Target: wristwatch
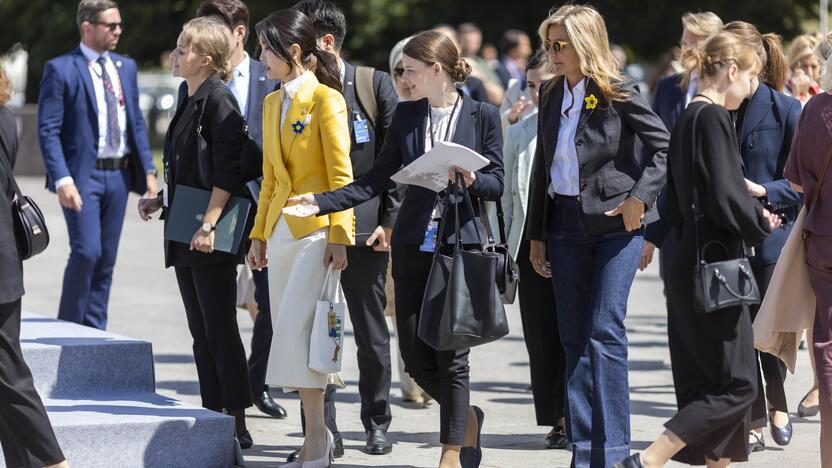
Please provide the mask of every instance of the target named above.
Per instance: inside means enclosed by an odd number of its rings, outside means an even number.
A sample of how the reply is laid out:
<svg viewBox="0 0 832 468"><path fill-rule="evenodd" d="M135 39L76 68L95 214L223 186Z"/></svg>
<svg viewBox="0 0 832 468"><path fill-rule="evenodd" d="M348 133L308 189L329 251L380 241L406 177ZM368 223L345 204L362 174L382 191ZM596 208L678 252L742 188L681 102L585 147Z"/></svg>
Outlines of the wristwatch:
<svg viewBox="0 0 832 468"><path fill-rule="evenodd" d="M201 227L201 229L205 234L209 234L215 230L216 226L210 223L206 222L204 222Z"/></svg>

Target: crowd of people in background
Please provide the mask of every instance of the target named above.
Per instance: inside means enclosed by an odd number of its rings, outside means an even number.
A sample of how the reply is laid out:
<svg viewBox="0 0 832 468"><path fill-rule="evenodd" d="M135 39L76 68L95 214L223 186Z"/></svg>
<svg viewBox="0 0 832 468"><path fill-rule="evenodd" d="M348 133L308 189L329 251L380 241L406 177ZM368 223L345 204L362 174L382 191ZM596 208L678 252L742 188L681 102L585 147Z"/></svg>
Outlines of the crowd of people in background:
<svg viewBox="0 0 832 468"><path fill-rule="evenodd" d="M343 52L349 29L343 12L330 0L306 0L254 22L242 0L205 0L184 27L170 56L173 75L183 78L175 113L165 139L162 175L153 167L147 133L138 105L135 61L114 52L125 26L113 0L81 0L76 11L81 45L46 64L38 102L39 139L48 175L46 188L57 193L71 240L58 318L105 329L111 280L129 192L140 193L139 215L147 221L157 211L170 224L170 203L178 186L203 187L211 197L189 245L166 240L164 266L174 268L192 339L203 407L235 417L235 439L242 450L254 446L244 413L253 405L276 420L288 417L272 388L299 392L305 439L284 467L325 467L345 454L334 411L341 376L310 370L307 360L316 305L330 270L338 271L354 329L366 454L385 455L393 451L391 399L392 355L398 356L403 400L440 405L439 468L478 467L483 459L481 436L487 409L470 400L469 349L437 351L419 338L419 318L433 253L425 249L432 223L457 216L460 246L480 243L478 225L505 223L507 247L520 268L519 307L528 356L536 423L541 427L541 448L570 450L575 467L660 467L672 460L717 468L747 460L766 447L765 427L776 445L789 446L794 431L784 388L786 367L779 357L755 350L752 325L760 307L741 305L706 314L697 303L695 269L701 263L747 257L763 298L801 207L809 209L803 228L808 266L817 301L814 329L807 332L815 384L797 405L800 417L821 416L821 465L832 468L832 182L822 183L832 146L832 35L803 34L787 42L744 21L725 22L712 11L684 14L680 40L649 79L628 66L628 51L610 42L604 17L592 6L565 5L551 10L533 36L507 27L496 45L485 43L481 29L474 23L440 24L394 43L386 71L363 66L360 51ZM632 454L625 317L634 276L651 263L657 248L667 304L669 345L678 409L661 436L640 453ZM0 365L0 436L7 464L66 466L17 347L8 364ZM461 183L475 203L444 206L436 192L393 184L390 176L438 144L448 140L479 152L489 164L474 173L455 167L448 180ZM214 250L216 222L232 196L253 203L245 241L235 253ZM22 288L0 284L0 345L16 348ZM247 359L237 323L236 306L249 306L255 324ZM5 176L0 181L0 244L7 249L6 207L15 196ZM13 164L17 137L0 125L2 155ZM0 69L0 124L9 83ZM5 251L0 253L0 271L21 268ZM392 315L397 341L392 341L386 317ZM211 160L208 171L199 164L202 153Z"/></svg>

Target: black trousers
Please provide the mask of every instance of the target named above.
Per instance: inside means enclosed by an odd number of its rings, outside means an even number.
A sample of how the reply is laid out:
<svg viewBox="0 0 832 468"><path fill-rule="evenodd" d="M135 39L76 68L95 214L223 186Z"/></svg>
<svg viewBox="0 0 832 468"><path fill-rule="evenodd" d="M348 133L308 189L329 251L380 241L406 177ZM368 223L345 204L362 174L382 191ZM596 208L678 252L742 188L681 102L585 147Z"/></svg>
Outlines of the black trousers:
<svg viewBox="0 0 832 468"><path fill-rule="evenodd" d="M556 314L554 291L551 280L537 274L529 259L529 241L523 239L516 260L520 269L519 302L524 338L529 356L530 373L537 425L555 427L560 418L564 417L565 393L565 353L560 338Z"/></svg>
<svg viewBox="0 0 832 468"><path fill-rule="evenodd" d="M757 397L751 409L751 428L759 428L767 426L768 412L767 401L774 410L788 413L788 406L784 386L784 382L786 378L786 366L781 360L771 354L757 351L758 372L758 388ZM760 289L761 297L764 297L773 275L775 264L753 268L754 275ZM752 322L756 317L760 305L750 307ZM765 380L765 388L763 382L763 376Z"/></svg>
<svg viewBox="0 0 832 468"><path fill-rule="evenodd" d="M23 358L20 343L21 299L13 302L0 304L0 438L6 466L10 468L38 468L59 463L65 459L60 448L40 397L35 388L30 370Z"/></svg>
<svg viewBox="0 0 832 468"><path fill-rule="evenodd" d="M190 332L193 338L193 351L198 374L203 407L219 412L224 409L230 412L245 409L253 404L245 353L236 318L236 265L229 263L193 267L176 267L175 272L186 312Z"/></svg>
<svg viewBox="0 0 832 468"><path fill-rule="evenodd" d="M258 313L254 321L251 343L251 352L248 362L248 366L250 381L250 386L253 393L258 394L267 390L265 379L273 331L270 310L268 279L268 273L267 269L252 271L255 290L254 295L258 308Z"/></svg>
<svg viewBox="0 0 832 468"><path fill-rule="evenodd" d="M468 416L470 395L469 380L468 349L453 351L436 351L420 339L417 334L421 306L431 264L432 254L419 251L419 245L401 244L394 244L392 248L392 273L395 291L396 318L399 344L406 371L430 396L440 404L440 443L448 445L463 445Z"/></svg>
<svg viewBox="0 0 832 468"><path fill-rule="evenodd" d="M365 431L377 429L388 429L392 418L389 403L391 379L390 335L384 314L386 303L385 286L389 254L385 252L377 252L369 247L351 247L347 249L348 265L340 277L353 327L359 371L359 392L361 400L361 418ZM325 420L330 431L337 433L335 401L336 387L329 385L325 394Z"/></svg>

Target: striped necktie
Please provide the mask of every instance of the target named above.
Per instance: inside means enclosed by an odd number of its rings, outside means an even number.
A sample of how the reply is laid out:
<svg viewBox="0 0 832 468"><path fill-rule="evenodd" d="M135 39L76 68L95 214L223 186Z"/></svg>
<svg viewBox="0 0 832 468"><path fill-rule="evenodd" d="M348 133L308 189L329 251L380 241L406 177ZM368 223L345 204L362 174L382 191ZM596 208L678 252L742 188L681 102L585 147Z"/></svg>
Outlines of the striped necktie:
<svg viewBox="0 0 832 468"><path fill-rule="evenodd" d="M107 131L106 145L104 151L104 156L111 156L116 155L121 146L121 131L118 119L118 99L116 95L113 83L105 66L106 62L105 57L101 56L96 60L101 68L101 76L105 92Z"/></svg>

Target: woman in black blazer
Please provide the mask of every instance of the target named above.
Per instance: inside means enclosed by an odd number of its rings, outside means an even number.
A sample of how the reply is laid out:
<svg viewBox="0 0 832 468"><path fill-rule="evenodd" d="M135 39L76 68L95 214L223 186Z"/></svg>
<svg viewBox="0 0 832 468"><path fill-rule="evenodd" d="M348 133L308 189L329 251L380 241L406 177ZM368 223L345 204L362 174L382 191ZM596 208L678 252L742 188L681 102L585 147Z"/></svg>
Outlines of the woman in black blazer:
<svg viewBox="0 0 832 468"><path fill-rule="evenodd" d="M636 86L621 76L611 53L603 17L591 6L566 5L551 14L538 29L557 79L545 83L540 95L538 141L531 176L526 231L530 244L530 257L536 272L553 280L559 330L566 354L566 429L573 446L573 467L608 467L629 454L630 445L627 340L624 324L628 297L642 251L642 225L657 219L653 204L664 182L668 133ZM634 149L636 135L643 143L649 156L642 162Z"/></svg>
<svg viewBox="0 0 832 468"><path fill-rule="evenodd" d="M752 86L752 95L737 109L736 126L739 146L745 173L745 182L750 195L760 200L784 221L780 229L776 229L756 250L755 255L749 258L758 285L764 297L772 277L775 266L803 202L801 195L792 189L783 174L801 111L800 101L783 93L788 69L779 36L775 34L761 34L754 25L739 20L725 25L725 30L736 34L752 45L764 66L759 77ZM758 371L758 396L752 407L749 453L764 450L765 444L762 432L770 420L770 434L777 445L784 446L789 444L794 430L789 418L785 389L786 366L779 358L767 353L757 351ZM750 307L752 322L756 317L759 309L758 305Z"/></svg>
<svg viewBox="0 0 832 468"><path fill-rule="evenodd" d="M244 260L243 244L237 253L213 251L214 229L226 203L232 194L238 194L244 186L239 154L245 140L244 123L235 98L225 83L230 78L229 43L221 24L206 18L197 18L186 24L171 55L174 75L184 77L188 87L188 98L179 103L165 139L164 155L166 191L156 198L139 200L139 212L144 220L163 206L167 224L168 207L175 196L176 186L181 185L211 190L211 197L203 217L203 226L194 233L190 245L169 241L165 242L166 267L174 267L194 343L193 347L203 407L219 412L226 411L237 419L237 439L244 449L253 444L245 425L245 408L252 405L246 358L236 319L236 269ZM201 187L197 174L197 130L202 113L202 134L208 144L212 160L211 187Z"/></svg>
<svg viewBox="0 0 832 468"><path fill-rule="evenodd" d="M6 466L31 468L44 466L59 468L68 467L58 443L40 397L34 387L30 370L23 358L20 345L21 299L24 293L22 264L17 247L12 210L12 202L15 198L12 172L18 147L16 118L5 106L11 95L11 83L0 64L0 159L0 251L0 336L0 418L0 443L2 447Z"/></svg>
<svg viewBox="0 0 832 468"><path fill-rule="evenodd" d="M390 177L402 167L408 165L431 148L434 141L448 140L475 150L490 160L490 164L475 174L459 169L474 200L473 213L469 213L460 197L452 197L459 204L462 244L479 244L475 225L480 217L478 199L496 201L502 193L503 183L501 124L498 109L488 104L481 104L460 92L453 84L463 82L471 67L460 58L454 44L442 33L427 31L414 36L405 46L402 60L404 71L402 78L409 86L413 101L399 103L383 148L371 170L348 186L332 192L294 197L288 202L300 204L283 209L285 214L299 216L322 215L351 208L393 187ZM444 445L439 467L478 467L482 456L479 436L484 416L479 408L470 406L468 350L436 351L418 338L417 332L421 306L433 254L419 249L426 237L426 229L437 216L438 194L416 185L408 187L392 233L392 275L394 279L397 324L401 351L407 371L441 406L440 442ZM450 226L453 222L453 209L445 206Z"/></svg>

